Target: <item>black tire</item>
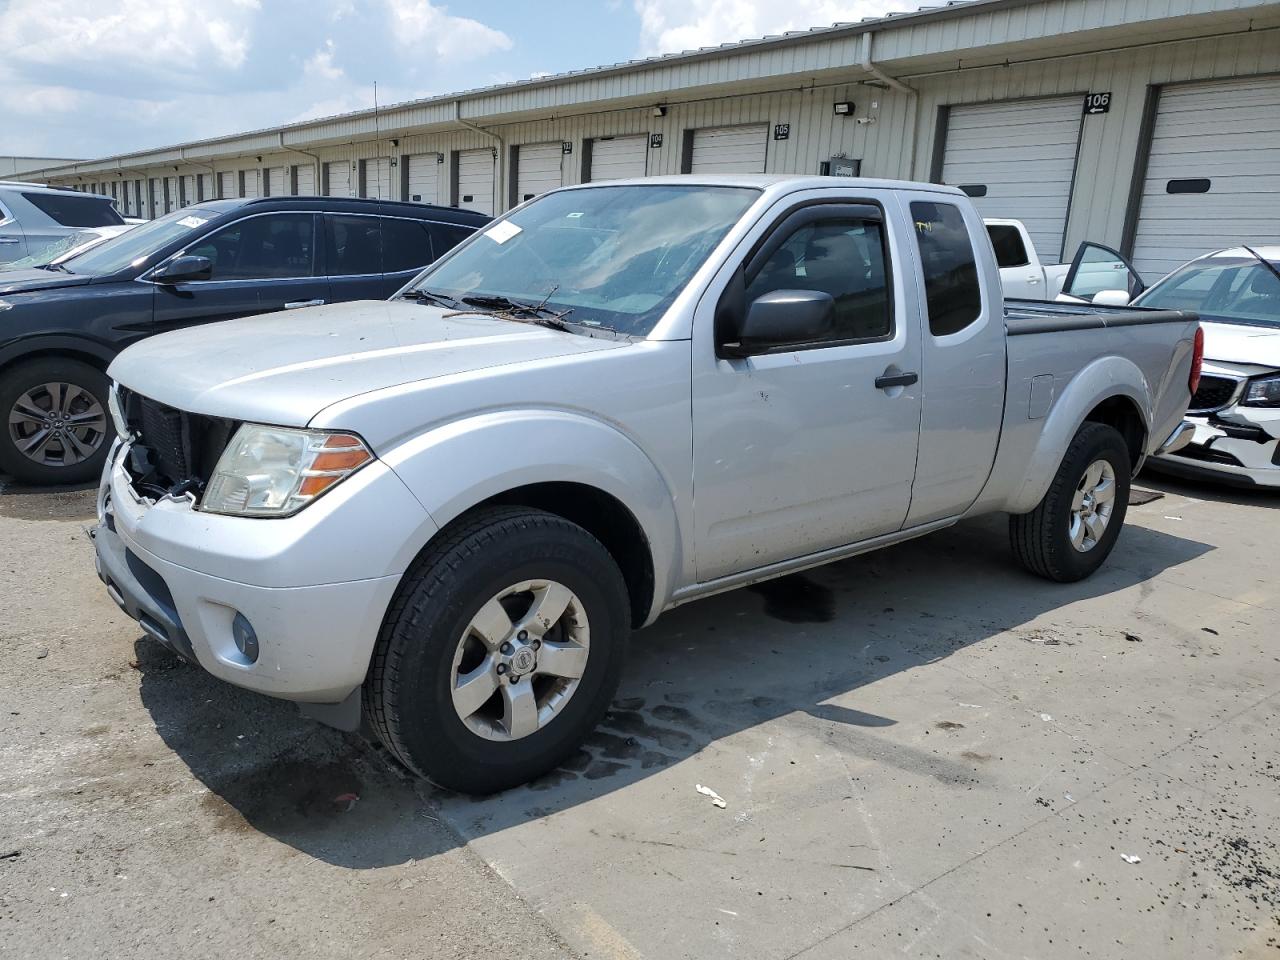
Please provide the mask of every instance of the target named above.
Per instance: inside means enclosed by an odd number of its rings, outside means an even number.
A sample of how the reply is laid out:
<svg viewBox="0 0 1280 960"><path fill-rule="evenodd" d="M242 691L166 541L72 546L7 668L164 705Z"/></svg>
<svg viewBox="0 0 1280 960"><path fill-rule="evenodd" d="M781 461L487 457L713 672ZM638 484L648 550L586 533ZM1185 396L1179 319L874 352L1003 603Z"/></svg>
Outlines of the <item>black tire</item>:
<svg viewBox="0 0 1280 960"><path fill-rule="evenodd" d="M1121 434L1109 425L1088 422L1082 425L1072 441L1048 490L1036 508L1029 513L1010 516L1010 539L1014 555L1028 570L1044 578L1060 582L1074 582L1091 575L1105 560L1114 546L1124 522L1128 504L1132 467L1129 450ZM1104 531L1091 548L1083 552L1073 546L1070 535L1073 499L1089 467L1098 460L1108 461L1114 473L1116 486L1112 510Z"/></svg>
<svg viewBox="0 0 1280 960"><path fill-rule="evenodd" d="M22 482L39 485L78 483L95 480L100 476L115 433L108 406L109 380L103 372L81 361L62 357L44 357L15 365L0 373L0 471L6 472ZM29 420L16 425L10 424L10 415L21 397L47 383L69 384L82 390L98 404L102 413L102 428L83 433L80 442L93 448L92 455L65 464L58 461L63 457L74 458L73 447L54 439L45 449L50 451L48 462L37 462L18 448L18 441L31 438L27 432L37 427ZM85 401L79 397L73 412L83 410ZM44 393L44 402L51 402L50 396Z"/></svg>
<svg viewBox="0 0 1280 960"><path fill-rule="evenodd" d="M620 680L630 628L628 592L620 571L605 547L584 529L556 515L523 507L495 507L476 511L445 530L408 571L388 611L374 651L363 692L366 716L380 740L406 767L444 787L467 793L485 794L512 787L553 769L579 747L607 709ZM533 734L507 741L488 740L468 728L454 708L451 694L453 658L472 618L490 598L515 583L544 578L562 583L580 599L589 624L589 653L579 685L558 714Z"/></svg>

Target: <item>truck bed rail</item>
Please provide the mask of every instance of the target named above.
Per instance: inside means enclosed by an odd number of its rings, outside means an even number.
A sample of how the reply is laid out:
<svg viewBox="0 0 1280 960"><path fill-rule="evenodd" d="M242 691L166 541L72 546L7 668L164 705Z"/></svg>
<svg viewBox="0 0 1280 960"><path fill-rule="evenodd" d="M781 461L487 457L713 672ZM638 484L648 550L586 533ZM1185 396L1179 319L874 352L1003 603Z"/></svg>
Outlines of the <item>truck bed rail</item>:
<svg viewBox="0 0 1280 960"><path fill-rule="evenodd" d="M1081 304L1024 300L1006 300L1004 311L1006 331L1009 336L1167 323L1182 323L1198 320L1198 315L1192 312L1124 307L1096 306L1089 304Z"/></svg>

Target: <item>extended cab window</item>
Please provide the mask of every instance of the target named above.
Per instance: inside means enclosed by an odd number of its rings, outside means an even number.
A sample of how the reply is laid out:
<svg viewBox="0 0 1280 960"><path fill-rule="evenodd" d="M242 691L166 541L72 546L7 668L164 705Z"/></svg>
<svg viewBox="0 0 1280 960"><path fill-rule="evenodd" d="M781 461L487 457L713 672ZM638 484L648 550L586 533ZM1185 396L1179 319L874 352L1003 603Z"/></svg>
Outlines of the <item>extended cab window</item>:
<svg viewBox="0 0 1280 960"><path fill-rule="evenodd" d="M880 222L858 218L820 220L799 226L770 256L747 287L747 303L765 294L777 290L814 290L830 294L835 304L835 320L830 340L836 342L885 338L891 334L891 324L883 232Z"/></svg>
<svg viewBox="0 0 1280 960"><path fill-rule="evenodd" d="M958 333L977 319L981 312L981 292L973 247L961 210L953 204L915 200L910 206L915 227L925 286L930 331L935 337Z"/></svg>
<svg viewBox="0 0 1280 960"><path fill-rule="evenodd" d="M995 251L998 267L1009 268L1028 266L1029 258L1019 230L1015 226L1002 224L987 224L987 230Z"/></svg>
<svg viewBox="0 0 1280 960"><path fill-rule="evenodd" d="M213 262L212 280L241 280L297 278L315 275L315 223L313 214L299 213L249 217L220 230L187 249L186 254L207 257Z"/></svg>
<svg viewBox="0 0 1280 960"><path fill-rule="evenodd" d="M382 241L384 256L383 270L388 273L403 272L421 269L433 261L431 239L425 224L419 221L394 218L382 218Z"/></svg>
<svg viewBox="0 0 1280 960"><path fill-rule="evenodd" d="M379 218L371 216L326 215L328 244L326 272L331 276L380 275L383 271L381 233Z"/></svg>
<svg viewBox="0 0 1280 960"><path fill-rule="evenodd" d="M123 220L106 197L84 196L69 191L56 193L31 192L22 194L23 198L60 225L71 227L93 227L124 224Z"/></svg>

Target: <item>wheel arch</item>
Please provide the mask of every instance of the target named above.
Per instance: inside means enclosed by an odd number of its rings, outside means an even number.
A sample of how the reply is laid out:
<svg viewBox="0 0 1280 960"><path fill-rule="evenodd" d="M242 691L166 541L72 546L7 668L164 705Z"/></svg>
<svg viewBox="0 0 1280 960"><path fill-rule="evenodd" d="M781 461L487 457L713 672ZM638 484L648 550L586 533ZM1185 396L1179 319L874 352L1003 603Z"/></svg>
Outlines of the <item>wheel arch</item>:
<svg viewBox="0 0 1280 960"><path fill-rule="evenodd" d="M71 337L40 337L18 342L0 350L0 377L15 366L34 360L52 358L65 358L79 361L94 367L105 374L116 353L92 341Z"/></svg>
<svg viewBox="0 0 1280 960"><path fill-rule="evenodd" d="M611 425L592 418L560 411L511 411L486 414L442 426L384 453L382 458L422 503L441 532L478 508L495 505L518 505L545 510L578 524L602 542L620 567L631 593L632 620L637 627L653 621L674 591L684 556L676 499L660 470L635 442Z"/></svg>
<svg viewBox="0 0 1280 960"><path fill-rule="evenodd" d="M1046 492L1072 439L1085 422L1096 422L1115 427L1123 436L1131 454L1134 472L1140 467L1151 420L1151 392L1146 379L1137 365L1127 358L1112 355L1099 358L1084 367L1063 387L1043 425L1039 438L1027 459L1022 481L1004 507L1010 513L1025 513L1035 508Z"/></svg>

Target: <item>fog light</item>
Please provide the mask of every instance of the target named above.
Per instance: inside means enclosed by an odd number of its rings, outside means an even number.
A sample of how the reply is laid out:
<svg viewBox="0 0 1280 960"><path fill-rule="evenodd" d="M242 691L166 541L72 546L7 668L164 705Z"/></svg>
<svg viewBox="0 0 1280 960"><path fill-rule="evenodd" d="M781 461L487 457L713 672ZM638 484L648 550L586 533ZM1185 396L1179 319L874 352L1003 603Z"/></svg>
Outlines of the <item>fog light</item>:
<svg viewBox="0 0 1280 960"><path fill-rule="evenodd" d="M245 616L241 613L237 613L232 623L233 636L236 647L249 663L254 663L259 658L259 646L255 631Z"/></svg>

